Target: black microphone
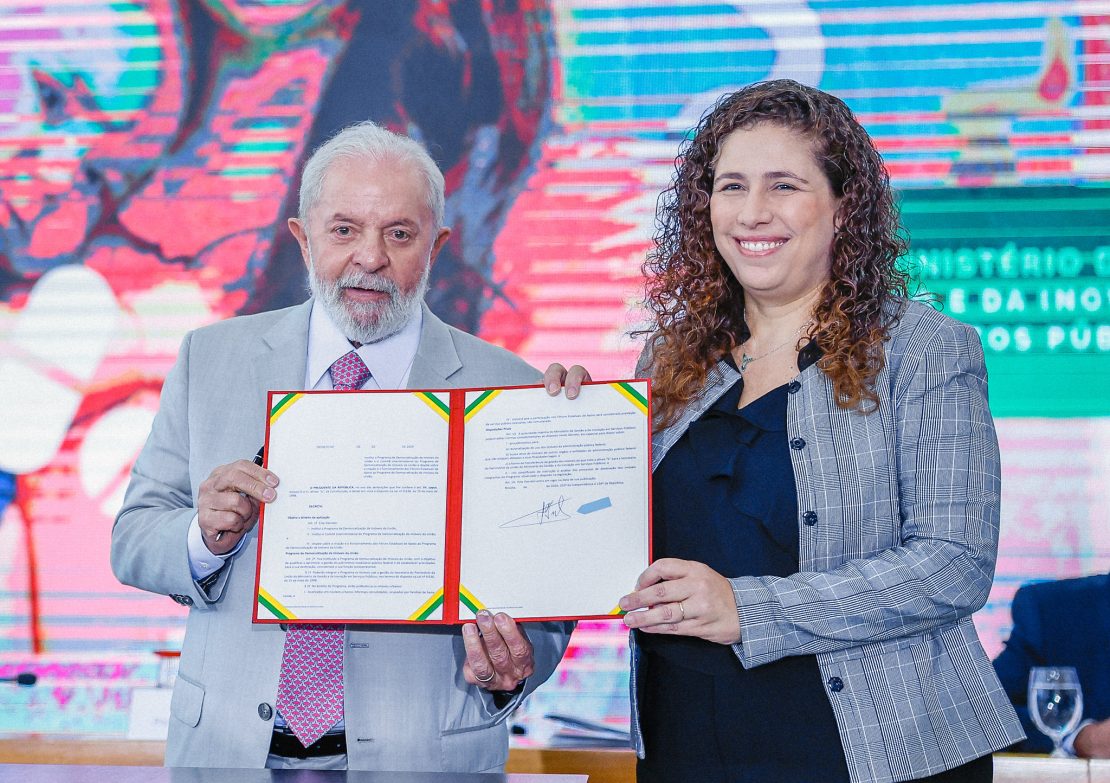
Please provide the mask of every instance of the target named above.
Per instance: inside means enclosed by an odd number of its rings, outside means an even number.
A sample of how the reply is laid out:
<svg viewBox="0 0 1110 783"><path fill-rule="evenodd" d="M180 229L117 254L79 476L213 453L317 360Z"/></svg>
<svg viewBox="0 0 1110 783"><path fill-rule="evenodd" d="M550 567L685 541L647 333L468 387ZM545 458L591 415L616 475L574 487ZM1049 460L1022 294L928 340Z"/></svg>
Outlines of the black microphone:
<svg viewBox="0 0 1110 783"><path fill-rule="evenodd" d="M31 672L22 672L13 677L0 677L0 682L14 683L20 686L33 686L37 681L37 675Z"/></svg>

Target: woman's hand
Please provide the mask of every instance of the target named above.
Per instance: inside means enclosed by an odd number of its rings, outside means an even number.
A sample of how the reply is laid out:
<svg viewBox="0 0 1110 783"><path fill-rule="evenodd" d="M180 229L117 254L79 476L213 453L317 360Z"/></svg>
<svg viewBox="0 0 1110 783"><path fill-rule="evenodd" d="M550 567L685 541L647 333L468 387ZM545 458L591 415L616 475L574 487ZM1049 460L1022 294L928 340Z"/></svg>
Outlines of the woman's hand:
<svg viewBox="0 0 1110 783"><path fill-rule="evenodd" d="M725 577L703 563L672 558L663 558L652 564L637 579L636 591L623 597L618 605L628 613L624 618L625 625L649 633L662 633L693 636L723 644L737 644L741 635L737 607L731 585Z"/></svg>
<svg viewBox="0 0 1110 783"><path fill-rule="evenodd" d="M550 396L558 396L561 388L569 400L577 397L580 391L582 383L592 380L589 371L579 365L574 365L568 370L562 365L558 363L552 363L544 373L544 383Z"/></svg>

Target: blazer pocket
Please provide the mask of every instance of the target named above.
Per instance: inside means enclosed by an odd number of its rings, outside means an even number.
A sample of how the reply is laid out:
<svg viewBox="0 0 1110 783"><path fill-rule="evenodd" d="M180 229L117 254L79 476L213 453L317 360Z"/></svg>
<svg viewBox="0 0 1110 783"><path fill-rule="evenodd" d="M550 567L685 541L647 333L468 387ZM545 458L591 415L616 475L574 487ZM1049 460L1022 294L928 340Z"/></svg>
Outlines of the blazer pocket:
<svg viewBox="0 0 1110 783"><path fill-rule="evenodd" d="M497 717L491 717L484 715L480 718L473 718L474 722L468 723L464 725L446 729L441 732L441 737L447 737L489 729L501 722Z"/></svg>
<svg viewBox="0 0 1110 783"><path fill-rule="evenodd" d="M499 772L503 770L508 754L508 744L506 734L498 727L485 727L481 734L470 733L482 727L472 727L464 733L446 732L441 736L442 770L446 772L472 772L478 770L489 772Z"/></svg>
<svg viewBox="0 0 1110 783"><path fill-rule="evenodd" d="M201 717L205 692L202 686L184 677L179 673L175 685L173 694L171 699L170 712L173 717L190 727L196 727Z"/></svg>
<svg viewBox="0 0 1110 783"><path fill-rule="evenodd" d="M440 736L445 737L470 734L479 731L488 730L503 722L508 717L503 709L492 714L487 708L484 698L472 689L458 705L458 712L444 716L444 725Z"/></svg>

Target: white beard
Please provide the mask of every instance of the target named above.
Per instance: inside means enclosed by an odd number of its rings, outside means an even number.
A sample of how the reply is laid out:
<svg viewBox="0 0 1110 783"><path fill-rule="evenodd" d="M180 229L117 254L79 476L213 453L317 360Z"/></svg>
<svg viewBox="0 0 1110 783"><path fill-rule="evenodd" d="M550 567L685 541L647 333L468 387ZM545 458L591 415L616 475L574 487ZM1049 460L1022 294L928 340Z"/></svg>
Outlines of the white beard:
<svg viewBox="0 0 1110 783"><path fill-rule="evenodd" d="M351 271L335 282L322 280L317 274L310 253L309 281L311 293L324 307L328 315L348 340L364 344L377 342L399 332L419 310L429 284L431 263L427 264L419 281L410 293L406 294L393 282L379 275ZM343 300L343 290L349 287L363 288L387 293L390 300L386 303L355 303Z"/></svg>

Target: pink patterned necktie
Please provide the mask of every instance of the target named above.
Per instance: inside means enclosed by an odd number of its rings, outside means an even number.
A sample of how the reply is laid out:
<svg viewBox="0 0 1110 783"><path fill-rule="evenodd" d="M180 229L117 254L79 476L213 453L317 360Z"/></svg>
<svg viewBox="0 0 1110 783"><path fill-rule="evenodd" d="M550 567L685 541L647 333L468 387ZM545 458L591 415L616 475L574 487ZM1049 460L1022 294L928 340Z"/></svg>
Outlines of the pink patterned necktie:
<svg viewBox="0 0 1110 783"><path fill-rule="evenodd" d="M279 678L276 706L297 738L307 748L343 718L343 658L344 630L342 625L324 624L299 624L288 628ZM350 351L332 364L329 370L335 390L349 390L362 388L371 373L356 351Z"/></svg>

